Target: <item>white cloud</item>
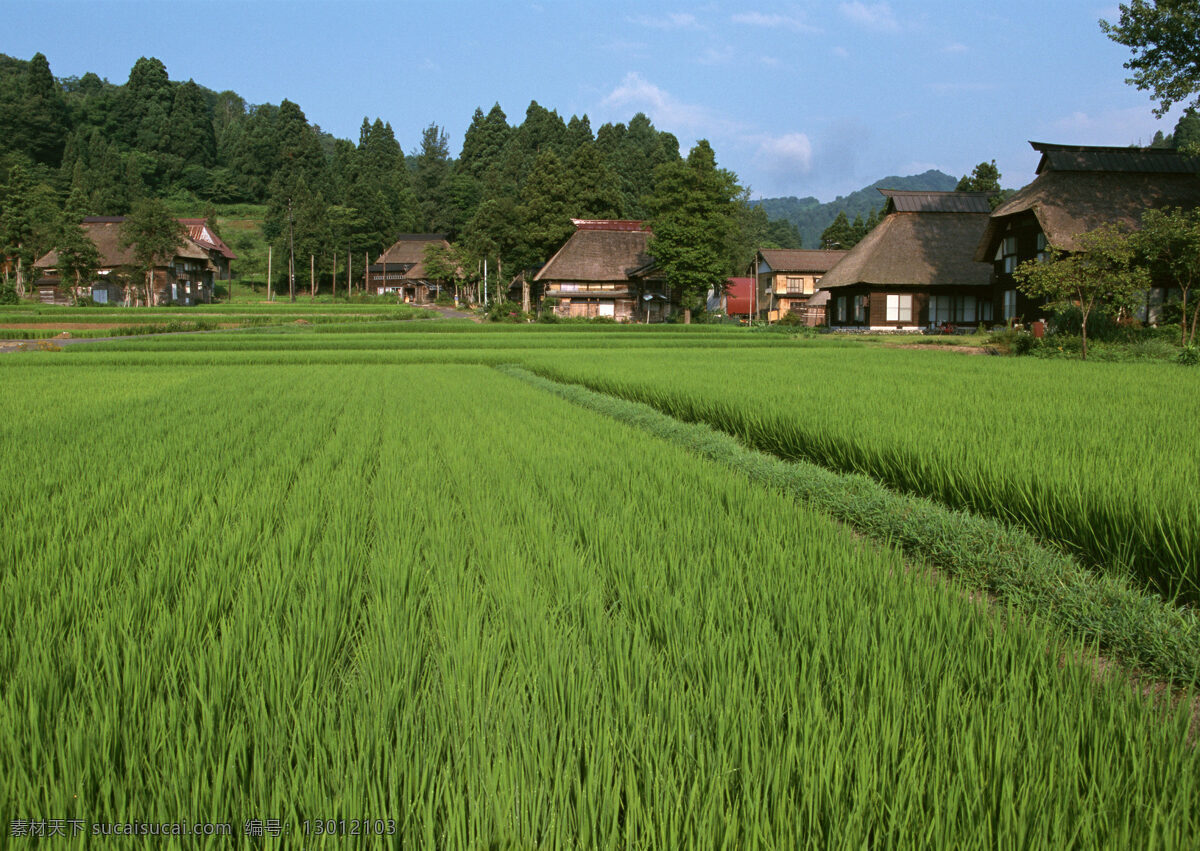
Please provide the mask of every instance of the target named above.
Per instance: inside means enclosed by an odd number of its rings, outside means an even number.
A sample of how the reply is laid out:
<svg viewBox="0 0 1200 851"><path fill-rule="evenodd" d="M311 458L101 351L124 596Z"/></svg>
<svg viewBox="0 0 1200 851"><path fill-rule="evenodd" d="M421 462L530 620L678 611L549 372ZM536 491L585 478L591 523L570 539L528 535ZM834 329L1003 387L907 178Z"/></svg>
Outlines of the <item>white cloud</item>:
<svg viewBox="0 0 1200 851"><path fill-rule="evenodd" d="M702 28L695 16L689 13L668 13L660 16L641 15L629 17L628 20L633 23L650 28L667 30L678 29L687 29L698 30Z"/></svg>
<svg viewBox="0 0 1200 851"><path fill-rule="evenodd" d="M944 53L954 54L967 53L968 51L968 47L961 43L952 43L943 48Z"/></svg>
<svg viewBox="0 0 1200 851"><path fill-rule="evenodd" d="M748 12L731 15L731 20L736 23L775 29L787 29L797 32L813 33L821 31L807 22L800 14L786 15L775 13Z"/></svg>
<svg viewBox="0 0 1200 851"><path fill-rule="evenodd" d="M813 150L809 137L803 133L795 132L782 135L761 138L755 158L766 173L783 183L810 172L812 168Z"/></svg>
<svg viewBox="0 0 1200 851"><path fill-rule="evenodd" d="M683 130L700 137L709 134L728 134L740 132L743 127L740 123L720 117L704 106L683 102L635 72L630 72L622 79L621 83L601 101L601 106L611 111L632 112L641 111L646 113L659 128L675 132Z"/></svg>
<svg viewBox="0 0 1200 851"><path fill-rule="evenodd" d="M842 59L850 59L850 52L845 48L841 46L836 46L831 49L831 53L835 56Z"/></svg>
<svg viewBox="0 0 1200 851"><path fill-rule="evenodd" d="M851 21L866 28L887 32L894 32L899 30L900 26L888 2L882 2L869 4L855 0L855 2L842 3L839 7L840 12Z"/></svg>

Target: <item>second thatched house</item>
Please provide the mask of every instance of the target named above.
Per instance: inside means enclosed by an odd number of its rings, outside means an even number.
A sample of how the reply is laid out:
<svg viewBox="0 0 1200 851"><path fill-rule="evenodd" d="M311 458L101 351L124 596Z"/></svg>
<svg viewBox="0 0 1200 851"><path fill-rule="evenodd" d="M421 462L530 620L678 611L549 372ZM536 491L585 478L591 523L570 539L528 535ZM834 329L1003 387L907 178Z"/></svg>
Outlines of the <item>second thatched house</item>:
<svg viewBox="0 0 1200 851"><path fill-rule="evenodd" d="M435 299L441 287L441 282L430 279L425 268L425 251L431 244L449 249L450 245L445 234L400 234L395 243L382 253L375 263L368 266L366 277L367 292L379 295L396 294L409 303L428 303Z"/></svg>
<svg viewBox="0 0 1200 851"><path fill-rule="evenodd" d="M828 292L827 323L834 329L913 331L958 324L969 325L992 322L997 313L987 265L973 260L974 251L988 223L990 208L985 192L941 192L878 190L887 197L882 221L821 278L820 289Z"/></svg>
<svg viewBox="0 0 1200 851"><path fill-rule="evenodd" d="M651 233L642 221L614 220L576 220L576 231L534 277L534 281L544 287L545 298L551 302L557 315L564 317L607 317L619 321L660 321L666 319L677 301L672 299L661 276L656 273L648 249Z"/></svg>
<svg viewBox="0 0 1200 851"><path fill-rule="evenodd" d="M990 263L1000 304L1000 319L1039 317L1043 312L1040 302L1029 298L1018 290L1012 275L1020 263L1043 256L1049 245L1065 251L1075 250L1077 236L1109 222L1135 230L1145 209L1177 207L1188 209L1200 206L1200 158L1187 156L1173 149L1084 146L1070 146L1031 142L1031 146L1041 154L1036 178L993 212L973 255L977 261ZM1157 313L1168 293L1163 287L1150 289L1141 318L1157 322Z"/></svg>

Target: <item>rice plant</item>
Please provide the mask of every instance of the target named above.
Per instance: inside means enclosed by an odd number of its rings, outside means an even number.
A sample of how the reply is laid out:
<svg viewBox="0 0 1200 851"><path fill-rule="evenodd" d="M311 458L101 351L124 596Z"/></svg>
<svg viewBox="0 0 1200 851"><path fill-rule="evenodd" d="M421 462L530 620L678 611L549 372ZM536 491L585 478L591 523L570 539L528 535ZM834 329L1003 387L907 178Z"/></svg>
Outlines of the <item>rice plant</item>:
<svg viewBox="0 0 1200 851"><path fill-rule="evenodd" d="M1200 376L1167 364L1105 364L971 357L948 353L863 348L832 350L811 347L789 351L747 351L719 358L702 351L670 351L647 357L638 352L598 351L579 357L530 352L520 361L545 375L645 403L686 421L701 421L741 438L752 446L784 458L810 460L841 471L863 473L896 488L937 499L950 506L1018 522L1095 565L1124 572L1171 598L1190 603L1200 602L1200 443L1195 440L1195 423L1200 421Z"/></svg>
<svg viewBox="0 0 1200 851"><path fill-rule="evenodd" d="M115 821L229 821L241 846L246 819L280 819L287 847L314 844L317 820L381 820L395 831L367 844L429 848L524 847L1192 847L1200 836L1200 751L1188 743L1189 711L1156 704L1072 661L1080 647L1046 625L988 611L761 484L480 366L425 362L114 367L102 359L48 367L52 354L0 363L0 629L0 826L31 817ZM188 847L227 847L228 841L194 839ZM91 847L85 835L63 847Z"/></svg>

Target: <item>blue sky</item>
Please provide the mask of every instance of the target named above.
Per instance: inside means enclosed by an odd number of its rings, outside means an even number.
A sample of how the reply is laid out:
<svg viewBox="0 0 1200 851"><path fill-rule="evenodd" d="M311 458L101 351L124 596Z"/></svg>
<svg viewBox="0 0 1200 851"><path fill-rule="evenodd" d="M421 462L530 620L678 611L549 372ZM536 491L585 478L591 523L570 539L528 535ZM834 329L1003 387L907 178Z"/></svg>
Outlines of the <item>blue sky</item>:
<svg viewBox="0 0 1200 851"><path fill-rule="evenodd" d="M565 116L587 113L594 127L644 111L686 149L700 137L711 140L721 165L735 171L756 197L815 195L825 202L885 176L936 168L960 176L982 160L997 159L1006 187L1031 181L1037 158L1027 140L1090 144L1148 143L1157 129L1171 132L1180 111L1157 121L1148 96L1125 84L1127 50L1105 39L1096 21L1117 19L1117 4L1069 0L1010 0L1003 4L942 0L704 3L442 0L438 2L362 2L174 0L86 2L1 0L0 52L27 59L40 50L59 77L93 72L122 83L139 55L161 58L173 78L236 91L252 103L296 101L311 121L336 135L355 140L364 115L389 120L404 150L411 151L430 122L446 128L456 156L474 109L499 102L513 124L520 122L531 99Z"/></svg>

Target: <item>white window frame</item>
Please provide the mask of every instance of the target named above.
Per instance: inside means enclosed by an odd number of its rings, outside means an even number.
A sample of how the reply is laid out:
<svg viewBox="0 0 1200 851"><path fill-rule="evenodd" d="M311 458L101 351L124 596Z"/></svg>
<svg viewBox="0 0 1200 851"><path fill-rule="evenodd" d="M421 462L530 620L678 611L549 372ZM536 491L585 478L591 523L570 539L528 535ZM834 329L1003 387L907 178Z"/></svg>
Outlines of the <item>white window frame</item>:
<svg viewBox="0 0 1200 851"><path fill-rule="evenodd" d="M846 320L846 296L839 296L836 302L836 309L837 321L843 324Z"/></svg>
<svg viewBox="0 0 1200 851"><path fill-rule="evenodd" d="M912 294L886 294L886 321L891 322L912 323L912 308L913 298Z"/></svg>
<svg viewBox="0 0 1200 851"><path fill-rule="evenodd" d="M1003 290L1003 319L1006 321L1015 318L1017 314L1016 306L1017 302L1015 289Z"/></svg>

